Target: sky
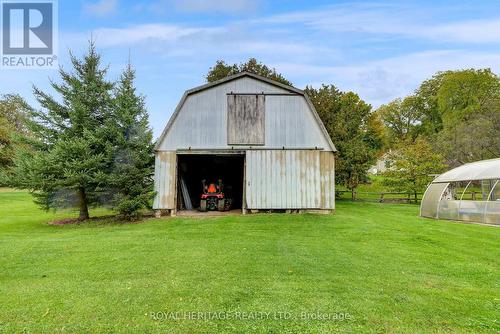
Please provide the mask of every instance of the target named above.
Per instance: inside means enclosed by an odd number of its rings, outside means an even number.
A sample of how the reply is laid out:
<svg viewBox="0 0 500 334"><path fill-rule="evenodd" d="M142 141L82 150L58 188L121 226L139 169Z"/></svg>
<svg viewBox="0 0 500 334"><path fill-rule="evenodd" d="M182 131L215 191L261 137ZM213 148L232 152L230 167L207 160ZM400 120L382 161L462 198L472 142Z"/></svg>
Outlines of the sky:
<svg viewBox="0 0 500 334"><path fill-rule="evenodd" d="M106 66L109 66L109 80L117 79L130 58L136 70L138 91L146 97L146 104L155 136L159 136L185 90L203 84L208 70L219 59L232 63L239 63L253 57L274 68L300 89L308 85L332 84L345 91L353 91L375 108L396 98L411 94L422 82L438 71L471 68L491 68L496 74L500 73L500 1L477 0L473 1L321 1L213 0L58 0L58 32L59 63L65 69L69 69L69 49L77 56L83 55L88 46L88 39L93 38ZM58 81L58 70L0 70L0 94L19 93L36 107L32 92L33 85L51 93L50 80Z"/></svg>

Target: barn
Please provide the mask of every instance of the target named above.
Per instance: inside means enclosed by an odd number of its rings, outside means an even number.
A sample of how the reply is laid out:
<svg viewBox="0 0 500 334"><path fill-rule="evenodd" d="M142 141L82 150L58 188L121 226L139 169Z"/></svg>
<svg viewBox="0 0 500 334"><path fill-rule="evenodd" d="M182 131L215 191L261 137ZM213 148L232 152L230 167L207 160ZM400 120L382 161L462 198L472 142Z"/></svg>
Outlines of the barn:
<svg viewBox="0 0 500 334"><path fill-rule="evenodd" d="M226 210L238 210L245 214L262 211L294 212L301 211L330 212L335 209L334 162L336 149L310 100L303 91L252 73L244 72L188 90L184 94L157 142L155 150L155 187L156 195L153 207L158 215L165 214L175 215L180 210L206 209L206 202L201 196L207 193L207 184L214 185L224 193L227 205Z"/></svg>

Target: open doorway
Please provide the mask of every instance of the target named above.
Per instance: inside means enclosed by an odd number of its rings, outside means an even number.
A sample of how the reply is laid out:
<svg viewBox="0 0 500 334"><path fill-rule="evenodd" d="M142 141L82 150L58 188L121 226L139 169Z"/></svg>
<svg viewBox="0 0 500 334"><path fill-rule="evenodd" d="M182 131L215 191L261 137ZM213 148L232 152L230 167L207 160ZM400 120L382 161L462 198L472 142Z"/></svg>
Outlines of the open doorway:
<svg viewBox="0 0 500 334"><path fill-rule="evenodd" d="M204 192L203 183L204 179L207 186L211 184L219 185L220 180L225 198L229 200L230 205L226 208L229 210L242 209L244 172L244 155L226 154L178 154L177 207L178 210L200 210L200 198Z"/></svg>

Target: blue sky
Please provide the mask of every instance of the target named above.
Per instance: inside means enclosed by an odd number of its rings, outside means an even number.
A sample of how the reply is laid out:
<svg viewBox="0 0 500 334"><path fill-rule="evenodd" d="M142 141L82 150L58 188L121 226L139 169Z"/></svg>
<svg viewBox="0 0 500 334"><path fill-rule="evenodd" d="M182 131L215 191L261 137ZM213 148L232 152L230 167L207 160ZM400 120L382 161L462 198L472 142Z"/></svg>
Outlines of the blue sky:
<svg viewBox="0 0 500 334"><path fill-rule="evenodd" d="M204 76L217 59L223 59L230 63L241 62L253 57L275 68L299 88L309 85L318 86L322 83L333 84L343 90L352 90L375 107L412 92L420 82L439 70L488 67L500 73L500 1L288 1L244 0L154 0L150 1L108 0L59 0L59 64L68 69L68 49L81 56L92 33L105 63L110 65L109 78L113 79L119 76L127 61L129 52L137 73L137 88L145 95L151 123L156 136L161 132L184 90L204 83ZM0 70L0 93L18 92L34 104L31 89L33 84L50 91L49 78L57 80L57 70Z"/></svg>

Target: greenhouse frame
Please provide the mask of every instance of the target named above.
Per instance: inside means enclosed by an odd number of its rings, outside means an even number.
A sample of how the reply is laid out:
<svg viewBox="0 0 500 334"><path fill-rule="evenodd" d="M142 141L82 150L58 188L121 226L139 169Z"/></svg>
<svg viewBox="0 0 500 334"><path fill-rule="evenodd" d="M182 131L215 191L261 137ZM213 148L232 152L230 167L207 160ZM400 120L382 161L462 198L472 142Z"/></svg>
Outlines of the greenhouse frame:
<svg viewBox="0 0 500 334"><path fill-rule="evenodd" d="M500 225L500 159L485 160L466 164L451 170L440 175L434 179L425 192L421 203L420 216L431 218L474 222Z"/></svg>

